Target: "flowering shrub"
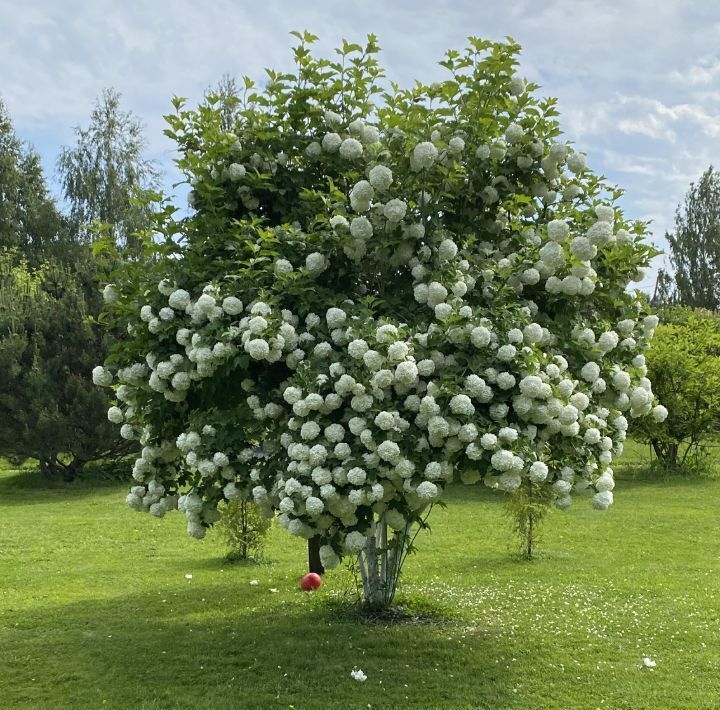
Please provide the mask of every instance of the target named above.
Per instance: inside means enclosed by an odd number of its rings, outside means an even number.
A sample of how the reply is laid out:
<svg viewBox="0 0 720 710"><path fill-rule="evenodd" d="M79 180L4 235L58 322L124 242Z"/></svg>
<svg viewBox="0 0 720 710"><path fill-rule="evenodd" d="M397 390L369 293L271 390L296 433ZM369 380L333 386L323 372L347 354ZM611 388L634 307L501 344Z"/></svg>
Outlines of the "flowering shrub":
<svg viewBox="0 0 720 710"><path fill-rule="evenodd" d="M574 495L589 494L595 508L606 509L613 501L612 457L621 451L628 420L651 412L654 400L643 356L658 320L626 286L639 278L655 251L643 242L644 224L627 222L613 202L619 197L585 166L585 156L561 140L553 100L540 100L515 70L518 45L470 39L467 50L447 53L448 79L438 84L382 88L374 37L364 47L344 42L337 62L312 57L308 48L314 37L298 34L295 75L272 72L262 92L246 78L244 95L236 100L234 131L223 129L224 107L215 96L194 111L177 98L167 133L180 147L179 166L191 184L191 215L177 220L165 209L153 268L129 268L104 290L110 314L127 322L128 338L93 376L98 384L116 387L118 404L108 413L126 438L138 438L144 447L134 467L129 506L160 516L177 507L187 518L189 534L201 538L217 518L220 502L248 498L295 536L322 538L322 564L331 569L346 555L360 554L366 597L377 603L390 602L412 524L419 522L450 481L478 482L510 492L527 480L547 488L560 509L569 506Z"/></svg>

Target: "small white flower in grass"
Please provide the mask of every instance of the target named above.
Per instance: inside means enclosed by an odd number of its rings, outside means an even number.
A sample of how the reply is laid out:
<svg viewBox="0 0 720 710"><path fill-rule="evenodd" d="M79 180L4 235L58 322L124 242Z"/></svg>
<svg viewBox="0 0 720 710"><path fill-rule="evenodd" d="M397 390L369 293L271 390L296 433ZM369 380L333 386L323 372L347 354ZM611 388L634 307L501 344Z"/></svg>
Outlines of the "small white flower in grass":
<svg viewBox="0 0 720 710"><path fill-rule="evenodd" d="M655 660L654 660L649 657L646 656L642 658L642 660L643 666L650 669L654 669L655 668L657 664Z"/></svg>
<svg viewBox="0 0 720 710"><path fill-rule="evenodd" d="M279 590L276 588L270 588L269 592L270 591L272 593L278 593Z"/></svg>
<svg viewBox="0 0 720 710"><path fill-rule="evenodd" d="M188 581L193 579L193 575L191 573L187 573L186 575L185 573L185 579L188 580Z"/></svg>
<svg viewBox="0 0 720 710"><path fill-rule="evenodd" d="M256 579L252 579L254 580L250 580L249 584L252 586L257 586L258 584L258 580Z"/></svg>
<svg viewBox="0 0 720 710"><path fill-rule="evenodd" d="M352 679L359 682L363 682L367 680L367 675L360 669L355 668L349 673Z"/></svg>

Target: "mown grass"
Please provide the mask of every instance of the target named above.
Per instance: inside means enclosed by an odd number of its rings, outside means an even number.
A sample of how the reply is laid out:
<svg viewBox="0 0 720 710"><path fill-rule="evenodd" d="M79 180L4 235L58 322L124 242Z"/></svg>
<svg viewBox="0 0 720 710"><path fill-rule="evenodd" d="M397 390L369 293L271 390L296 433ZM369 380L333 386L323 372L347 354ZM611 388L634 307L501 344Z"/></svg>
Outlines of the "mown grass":
<svg viewBox="0 0 720 710"><path fill-rule="evenodd" d="M160 520L132 512L123 505L124 485L87 482L50 487L33 472L6 469L0 473L0 708L189 708L628 708L714 708L720 706L720 546L720 480L709 478L620 480L613 509L602 515L580 500L568 513L552 513L546 522L540 558L529 564L513 558L501 499L483 488L453 488L447 496L447 509L432 511L432 531L418 537L418 554L409 558L399 599L413 618L403 623L364 623L345 610L352 599L353 577L341 569L328 574L319 593L300 593L296 584L305 567L304 545L273 528L265 564L227 564L219 538L212 535L200 543L186 537L180 515ZM363 684L349 678L354 666L369 676ZM654 671L642 667L643 655L658 662Z"/></svg>

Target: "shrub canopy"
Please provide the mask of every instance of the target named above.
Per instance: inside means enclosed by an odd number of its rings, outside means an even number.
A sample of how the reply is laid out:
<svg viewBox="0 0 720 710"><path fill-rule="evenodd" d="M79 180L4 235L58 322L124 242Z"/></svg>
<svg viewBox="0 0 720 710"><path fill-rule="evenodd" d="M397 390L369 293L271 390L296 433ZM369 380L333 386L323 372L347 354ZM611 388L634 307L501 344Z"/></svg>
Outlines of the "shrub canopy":
<svg viewBox="0 0 720 710"><path fill-rule="evenodd" d="M167 133L179 146L178 164L191 186L189 215L177 218L169 206L161 213L162 242L145 246L154 253L154 267L127 268L106 290L109 311L128 326L128 337L94 377L101 386L119 384L111 419L144 445L128 504L159 516L177 506L187 515L189 533L200 538L216 518L219 502L249 496L296 536L321 536L323 564L332 567L345 554L363 549L380 520L403 536L453 478L512 491L528 479L548 487L560 508L570 504L572 493L590 492L598 509L612 503L612 456L622 450L628 415L645 416L654 405L643 354L658 320L628 287L656 252L644 242L645 224L627 221L615 203L620 195L586 167L584 155L562 140L553 99L538 99L534 87L516 74L518 45L470 39L467 49L446 53L446 80L405 89L384 80L372 35L365 46L344 43L334 60L311 56L313 35L299 34L294 73L270 71L262 90L246 77L241 97L212 96L195 111L176 98ZM234 129L227 131L228 101L233 101Z"/></svg>

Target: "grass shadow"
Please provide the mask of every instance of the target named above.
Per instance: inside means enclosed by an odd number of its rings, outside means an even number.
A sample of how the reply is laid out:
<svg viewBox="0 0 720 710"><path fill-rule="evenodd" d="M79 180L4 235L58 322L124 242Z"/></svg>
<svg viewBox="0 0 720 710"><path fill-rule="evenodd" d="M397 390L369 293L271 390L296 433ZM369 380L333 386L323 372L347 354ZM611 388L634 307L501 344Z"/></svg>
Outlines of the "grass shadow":
<svg viewBox="0 0 720 710"><path fill-rule="evenodd" d="M137 594L102 600L85 600L57 606L35 606L31 611L12 614L12 623L0 628L0 660L10 694L6 696L7 707L43 708L43 698L52 695L55 707L196 708L199 690L204 706L216 708L260 708L293 706L297 708L505 707L514 670L489 662L500 653L511 653L513 648L479 633L472 636L449 633L455 621L436 606L423 607L412 600L391 618L362 619L341 604L300 593L278 603L276 594L268 597L273 601L238 604L227 600L227 589L189 584L174 594ZM369 680L359 685L349 675L354 666L363 668ZM460 671L468 675L460 685L447 684L447 676Z"/></svg>

